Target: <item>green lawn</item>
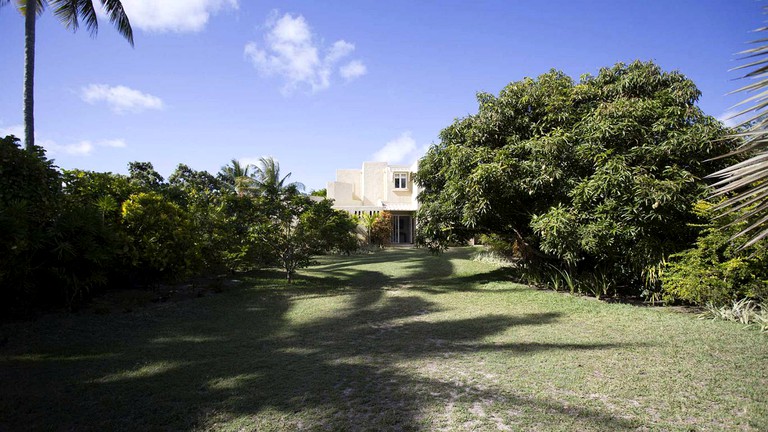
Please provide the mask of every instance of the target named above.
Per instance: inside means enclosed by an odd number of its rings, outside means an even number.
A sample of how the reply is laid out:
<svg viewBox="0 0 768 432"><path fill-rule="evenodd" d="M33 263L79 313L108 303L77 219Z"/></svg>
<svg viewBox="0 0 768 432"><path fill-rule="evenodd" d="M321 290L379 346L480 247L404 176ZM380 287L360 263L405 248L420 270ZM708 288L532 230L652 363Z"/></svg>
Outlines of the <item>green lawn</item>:
<svg viewBox="0 0 768 432"><path fill-rule="evenodd" d="M34 322L3 325L0 332L7 342L0 350L0 430L399 430L751 430L768 431L768 336L732 323L699 320L693 315L668 309L602 303L592 299L536 290L511 282L506 271L493 265L469 260L474 249L462 248L437 257L416 249L389 250L369 255L321 258L321 264L301 273L297 283L287 288L279 273L265 272L203 298L149 305L127 313L50 315Z"/></svg>

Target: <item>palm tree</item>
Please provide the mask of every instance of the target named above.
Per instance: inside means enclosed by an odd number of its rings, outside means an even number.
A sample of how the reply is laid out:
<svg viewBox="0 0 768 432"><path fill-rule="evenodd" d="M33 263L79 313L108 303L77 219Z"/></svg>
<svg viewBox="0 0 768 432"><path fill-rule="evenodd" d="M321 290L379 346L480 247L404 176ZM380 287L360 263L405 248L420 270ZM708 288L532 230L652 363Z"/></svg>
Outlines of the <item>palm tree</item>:
<svg viewBox="0 0 768 432"><path fill-rule="evenodd" d="M258 186L262 193L267 194L278 194L287 191L292 191L296 192L305 190L305 186L299 182L285 183L291 177L291 172L281 178L280 168L279 163L271 157L263 157L259 159L259 166L254 167L256 170L255 175Z"/></svg>
<svg viewBox="0 0 768 432"><path fill-rule="evenodd" d="M733 92L761 92L742 101L737 106L748 105L743 109L731 117L735 118L745 114L750 114L747 119L737 126L739 132L731 135L744 141L735 151L721 157L731 156L736 154L745 155L747 159L708 176L720 180L712 185L714 189L712 197L733 194L714 209L722 216L739 211L744 211L733 223L748 221L747 227L733 236L732 240L749 233L749 239L741 246L743 250L768 236L768 114L765 110L768 105L768 53L768 38L761 38L752 42L760 45L754 48L741 52L743 59L751 59L748 63L735 68L733 70L750 69L742 78L757 80ZM768 27L763 27L754 31L759 32L768 31Z"/></svg>
<svg viewBox="0 0 768 432"><path fill-rule="evenodd" d="M54 9L54 13L65 26L73 31L79 29L80 19L93 37L97 34L98 28L97 14L92 0L16 0L19 9L25 18L25 66L23 92L23 102L25 137L25 148L30 152L34 146L34 84L36 17L42 13L47 2ZM125 12L120 0L99 0L110 21L114 24L119 33L125 37L132 46L134 45L132 30L128 17ZM11 0L0 0L0 7L8 4Z"/></svg>
<svg viewBox="0 0 768 432"><path fill-rule="evenodd" d="M253 165L247 164L243 165L237 159L232 159L230 165L226 165L222 167L218 175L220 179L232 189L240 196L244 195L248 192L252 190L256 181L250 171Z"/></svg>

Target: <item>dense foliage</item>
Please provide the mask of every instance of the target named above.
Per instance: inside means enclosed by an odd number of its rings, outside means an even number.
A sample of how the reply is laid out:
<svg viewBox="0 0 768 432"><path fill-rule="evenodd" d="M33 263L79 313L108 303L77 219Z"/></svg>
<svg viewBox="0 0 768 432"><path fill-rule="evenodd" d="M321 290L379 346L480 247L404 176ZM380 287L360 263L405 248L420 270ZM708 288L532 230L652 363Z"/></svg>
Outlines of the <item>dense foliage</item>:
<svg viewBox="0 0 768 432"><path fill-rule="evenodd" d="M147 162L129 163L129 175L72 170L59 171L38 146L31 152L20 149L18 140L12 136L0 139L0 256L0 303L9 311L22 312L41 305L62 305L72 308L104 287L143 286L204 275L211 275L277 265L285 269L290 279L296 269L309 264L312 255L329 252L349 253L357 248L356 225L347 213L334 210L328 200L312 200L300 192L298 183L286 183L275 160L264 159L265 165L249 176L247 167L223 171L217 176L181 164L167 181Z"/></svg>
<svg viewBox="0 0 768 432"><path fill-rule="evenodd" d="M52 240L50 232L55 223L61 199L61 182L60 175L51 162L45 159L43 150L36 146L30 151L20 151L19 140L12 136L0 139L0 257L0 284L3 288L0 302L7 304L23 302L37 296L38 287L34 282L35 278L40 275L40 264L45 261L46 249Z"/></svg>
<svg viewBox="0 0 768 432"><path fill-rule="evenodd" d="M740 213L733 213L725 220L713 221L706 226L694 247L671 256L665 267L661 278L666 298L674 300L679 299L702 305L709 304L720 306L729 305L738 300L749 298L768 303L768 246L764 241L744 250L739 250L739 245L729 241L732 236L744 228L747 224L745 220L732 224ZM711 216L712 204L701 202L696 209L706 217Z"/></svg>
<svg viewBox="0 0 768 432"><path fill-rule="evenodd" d="M271 255L286 273L286 280L290 283L296 270L310 265L312 256L334 250L348 254L357 248L357 239L354 232L356 224L348 214L333 209L330 201L326 200L316 203L304 195L296 193L296 189L287 189L273 204L270 213L263 223L253 225L251 235L254 243L262 244L271 251Z"/></svg>
<svg viewBox="0 0 768 432"><path fill-rule="evenodd" d="M558 70L509 84L497 97L486 93L478 93L479 113L458 120L440 132L440 143L433 145L420 163L416 181L421 185L418 242L438 251L453 241L463 241L479 234L493 234L495 239L504 241L526 262L545 262L578 274L607 275L612 288L635 294L666 257L691 245L699 231L694 224L700 221L692 207L706 192L701 178L726 160L705 164L703 160L722 154L734 146L733 141L720 139L727 132L717 120L703 114L695 104L701 94L692 82L679 72L665 72L653 63L635 62L602 69L597 76L584 75L578 83Z"/></svg>
<svg viewBox="0 0 768 432"><path fill-rule="evenodd" d="M357 221L365 229L365 239L366 243L372 246L383 247L390 244L392 232L392 221L391 214L385 210L381 212L375 212L365 213L357 217Z"/></svg>

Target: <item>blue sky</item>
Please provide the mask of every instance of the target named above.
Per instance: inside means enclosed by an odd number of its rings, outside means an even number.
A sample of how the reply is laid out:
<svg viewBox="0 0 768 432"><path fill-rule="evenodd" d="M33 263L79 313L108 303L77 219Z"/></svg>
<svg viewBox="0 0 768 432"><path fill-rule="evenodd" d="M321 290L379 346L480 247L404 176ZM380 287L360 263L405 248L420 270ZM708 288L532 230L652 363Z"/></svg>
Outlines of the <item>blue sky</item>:
<svg viewBox="0 0 768 432"><path fill-rule="evenodd" d="M228 0L122 0L134 28L135 49L122 39L106 20L101 20L98 36L93 39L82 29L73 36L47 10L37 24L36 138L60 167L125 173L129 161L150 161L166 178L179 163L215 173L233 157L249 163L263 156L275 156L284 172L315 190L334 178L336 168L356 168L365 160L383 159L397 164L414 161L452 120L476 112L476 91L496 93L510 82L537 76L555 67L576 78L622 61L653 60L666 70L679 70L695 82L703 94L699 104L706 113L720 118L742 97L725 94L738 87L735 56L755 35L749 32L764 24L761 0L386 1L325 2ZM0 133L22 133L23 18L10 4L0 10Z"/></svg>

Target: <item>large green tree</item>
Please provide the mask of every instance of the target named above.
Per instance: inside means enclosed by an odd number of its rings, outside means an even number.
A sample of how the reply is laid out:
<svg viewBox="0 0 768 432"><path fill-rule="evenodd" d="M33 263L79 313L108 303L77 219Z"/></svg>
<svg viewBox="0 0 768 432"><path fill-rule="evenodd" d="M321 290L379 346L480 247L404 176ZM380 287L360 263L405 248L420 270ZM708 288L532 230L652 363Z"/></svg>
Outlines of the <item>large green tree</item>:
<svg viewBox="0 0 768 432"><path fill-rule="evenodd" d="M52 7L57 18L69 29L73 31L78 29L81 21L92 35L96 34L98 30L97 13L92 0L16 0L19 9L25 19L25 62L23 92L23 102L25 137L25 149L33 152L34 144L34 88L36 17L42 13L47 3ZM99 0L100 3L109 19L115 26L119 33L125 37L133 47L133 35L131 26L120 0ZM12 0L0 0L0 7L7 4Z"/></svg>
<svg viewBox="0 0 768 432"><path fill-rule="evenodd" d="M700 94L694 83L678 72L665 72L653 63L635 62L602 69L597 76L584 75L578 83L555 69L535 79L528 78L507 85L497 97L487 93L478 94L479 112L456 121L440 132L440 142L432 146L420 163L417 180L421 184L418 236L420 242L434 249L444 248L449 242L464 240L481 233L495 234L510 242L524 259L551 262L580 271L597 271L611 275L616 283L631 285L668 255L690 245L695 238L693 205L706 191L701 178L714 166L700 162L733 148L733 142L721 139L726 132L717 120L703 114L695 104Z"/></svg>

